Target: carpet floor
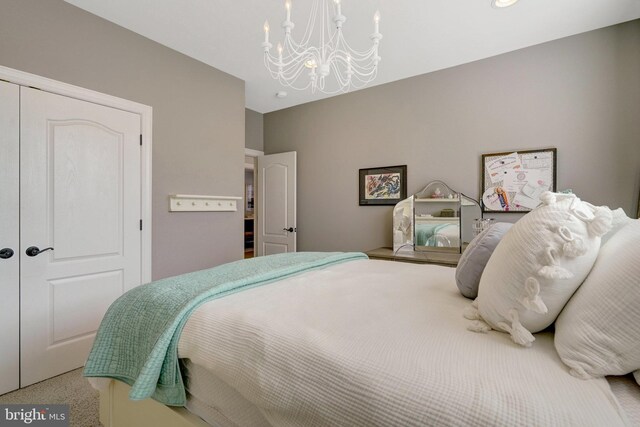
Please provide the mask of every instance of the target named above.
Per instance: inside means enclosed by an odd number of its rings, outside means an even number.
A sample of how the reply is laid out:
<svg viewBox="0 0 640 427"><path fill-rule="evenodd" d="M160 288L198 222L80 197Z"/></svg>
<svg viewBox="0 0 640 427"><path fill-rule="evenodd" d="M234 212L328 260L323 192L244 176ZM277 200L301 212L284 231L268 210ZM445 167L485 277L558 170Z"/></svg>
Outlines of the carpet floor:
<svg viewBox="0 0 640 427"><path fill-rule="evenodd" d="M101 427L98 414L99 404L99 393L93 389L86 379L82 377L82 368L58 376L0 396L0 404L70 404L70 427Z"/></svg>

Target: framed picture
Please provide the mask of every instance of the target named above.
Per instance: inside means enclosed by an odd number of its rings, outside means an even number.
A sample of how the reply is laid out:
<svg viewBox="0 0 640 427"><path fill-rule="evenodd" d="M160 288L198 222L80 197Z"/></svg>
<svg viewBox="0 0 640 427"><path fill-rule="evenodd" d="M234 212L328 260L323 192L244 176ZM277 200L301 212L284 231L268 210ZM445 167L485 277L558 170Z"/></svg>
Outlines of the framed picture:
<svg viewBox="0 0 640 427"><path fill-rule="evenodd" d="M382 167L363 169L359 169L359 206L386 205L393 205L406 198L406 184L407 165L398 166Z"/></svg>
<svg viewBox="0 0 640 427"><path fill-rule="evenodd" d="M556 192L556 173L557 151L555 147L546 149L484 154L482 156L481 204L484 213L505 212L528 212L540 204L539 198L540 194L548 190Z"/></svg>

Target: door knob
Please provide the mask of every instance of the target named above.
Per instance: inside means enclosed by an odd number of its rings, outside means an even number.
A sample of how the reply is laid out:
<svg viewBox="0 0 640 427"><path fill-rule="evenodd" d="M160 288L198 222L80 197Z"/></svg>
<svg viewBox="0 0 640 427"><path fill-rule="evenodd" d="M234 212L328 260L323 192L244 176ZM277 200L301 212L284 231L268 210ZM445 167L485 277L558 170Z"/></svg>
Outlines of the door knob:
<svg viewBox="0 0 640 427"><path fill-rule="evenodd" d="M294 230L294 228L292 227L288 227L290 228L283 228L283 231L293 232Z"/></svg>
<svg viewBox="0 0 640 427"><path fill-rule="evenodd" d="M14 252L12 249L8 248L3 248L1 249L0 250L0 259L7 259L11 258L14 254Z"/></svg>
<svg viewBox="0 0 640 427"><path fill-rule="evenodd" d="M31 246L27 248L25 252L27 256L33 257L36 256L41 253L50 250L54 250L54 248L53 247L49 247L41 250L37 247L35 246Z"/></svg>

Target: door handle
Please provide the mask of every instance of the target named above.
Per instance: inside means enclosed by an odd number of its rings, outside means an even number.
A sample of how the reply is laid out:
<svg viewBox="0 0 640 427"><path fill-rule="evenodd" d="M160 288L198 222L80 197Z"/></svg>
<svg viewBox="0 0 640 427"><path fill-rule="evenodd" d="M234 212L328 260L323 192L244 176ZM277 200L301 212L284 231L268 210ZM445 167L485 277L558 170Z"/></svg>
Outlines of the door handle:
<svg viewBox="0 0 640 427"><path fill-rule="evenodd" d="M4 248L0 249L0 259L7 259L11 258L14 254L14 251L10 248Z"/></svg>
<svg viewBox="0 0 640 427"><path fill-rule="evenodd" d="M50 250L54 250L54 248L53 247L49 247L41 250L36 246L31 246L27 248L25 252L27 256L32 257L36 256L43 252Z"/></svg>
<svg viewBox="0 0 640 427"><path fill-rule="evenodd" d="M292 227L288 227L290 228L283 228L283 231L292 232L294 231L294 228Z"/></svg>

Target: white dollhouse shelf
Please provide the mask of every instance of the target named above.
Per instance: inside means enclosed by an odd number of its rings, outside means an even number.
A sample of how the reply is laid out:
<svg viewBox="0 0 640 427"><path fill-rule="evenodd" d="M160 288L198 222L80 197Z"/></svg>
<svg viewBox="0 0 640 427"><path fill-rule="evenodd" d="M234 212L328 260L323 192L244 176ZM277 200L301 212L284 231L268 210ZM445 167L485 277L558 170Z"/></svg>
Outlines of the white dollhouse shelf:
<svg viewBox="0 0 640 427"><path fill-rule="evenodd" d="M420 203L426 202L431 203L457 203L461 200L458 198L450 198L452 199L446 198L415 198L414 201Z"/></svg>
<svg viewBox="0 0 640 427"><path fill-rule="evenodd" d="M242 197L226 196L189 195L176 194L169 196L171 212L203 212L226 211L237 211L237 201L242 199Z"/></svg>

